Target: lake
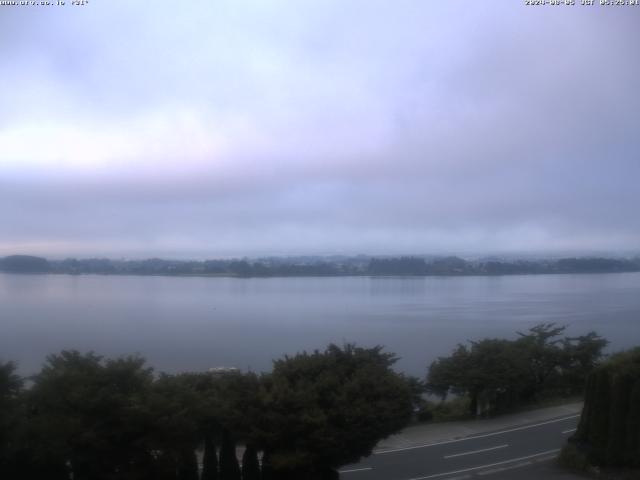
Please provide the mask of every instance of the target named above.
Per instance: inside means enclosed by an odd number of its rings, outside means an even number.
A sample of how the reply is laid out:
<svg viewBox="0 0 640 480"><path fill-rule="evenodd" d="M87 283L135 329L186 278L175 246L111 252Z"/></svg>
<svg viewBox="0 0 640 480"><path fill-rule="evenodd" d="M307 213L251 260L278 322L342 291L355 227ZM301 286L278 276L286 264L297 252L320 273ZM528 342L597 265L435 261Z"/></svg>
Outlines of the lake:
<svg viewBox="0 0 640 480"><path fill-rule="evenodd" d="M424 377L428 364L438 356L448 354L457 343L488 337L512 337L540 322L555 322L569 326L567 333L574 336L594 330L611 341L610 351L640 344L640 273L606 274L467 277L425 277L223 278L189 277L30 275L0 274L0 360L16 360L23 375L38 371L47 354L66 349L91 350L109 356L140 352L156 369L172 372L228 365L256 371L270 370L272 359L303 350L322 349L329 343L353 342L363 346L383 345L401 357L396 369Z"/></svg>

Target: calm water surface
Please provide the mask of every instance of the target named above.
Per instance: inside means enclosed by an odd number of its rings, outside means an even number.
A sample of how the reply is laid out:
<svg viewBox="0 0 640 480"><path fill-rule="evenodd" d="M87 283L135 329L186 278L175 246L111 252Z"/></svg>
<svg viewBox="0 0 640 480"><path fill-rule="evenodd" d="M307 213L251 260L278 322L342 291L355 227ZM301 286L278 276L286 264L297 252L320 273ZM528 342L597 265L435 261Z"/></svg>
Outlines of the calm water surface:
<svg viewBox="0 0 640 480"><path fill-rule="evenodd" d="M366 347L381 344L402 357L397 368L422 377L430 360L449 353L456 343L493 336L510 337L542 321L569 325L568 334L583 334L593 329L610 340L613 350L640 344L640 273L622 274L560 275L482 277L371 278L365 277L233 279L228 278L36 275L0 274L0 360L18 360L22 374L37 372L46 355L64 349L92 350L110 356L137 352L147 357L152 366L165 371L197 370L217 366L233 366L261 371L270 369L271 360L284 354L324 347L330 342L355 342Z"/></svg>

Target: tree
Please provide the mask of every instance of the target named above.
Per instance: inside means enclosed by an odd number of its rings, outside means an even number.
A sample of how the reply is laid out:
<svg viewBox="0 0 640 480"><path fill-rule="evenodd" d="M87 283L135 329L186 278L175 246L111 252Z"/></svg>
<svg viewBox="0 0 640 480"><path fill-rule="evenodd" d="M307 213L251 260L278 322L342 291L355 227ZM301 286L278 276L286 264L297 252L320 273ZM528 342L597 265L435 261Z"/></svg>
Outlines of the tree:
<svg viewBox="0 0 640 480"><path fill-rule="evenodd" d="M197 459L196 457L195 450L189 446L185 446L179 453L177 467L177 480L199 480Z"/></svg>
<svg viewBox="0 0 640 480"><path fill-rule="evenodd" d="M230 262L227 268L229 272L235 274L239 276L251 276L253 273L253 269L250 263L245 260L239 260Z"/></svg>
<svg viewBox="0 0 640 480"><path fill-rule="evenodd" d="M153 421L149 431L148 448L157 453L155 466L161 471L157 475L169 478L176 478L176 471L179 480L195 478L196 472L194 452L204 439L203 424L208 412L205 398L197 388L205 374L188 373L173 375L162 373L153 384L147 402L147 410Z"/></svg>
<svg viewBox="0 0 640 480"><path fill-rule="evenodd" d="M427 266L425 260L421 258L411 257L401 257L399 258L380 259L374 258L371 259L368 266L368 271L373 275L425 275L427 272Z"/></svg>
<svg viewBox="0 0 640 480"><path fill-rule="evenodd" d="M440 357L430 365L427 380L427 391L439 396L444 400L449 392L469 397L471 415L488 414L511 408L521 403L535 401L541 394L556 395L576 393L582 388L587 374L593 369L602 355L602 351L607 342L594 332L575 338L568 337L560 338L566 327L547 322L532 327L527 333L519 333L517 340L495 339L486 339L470 342L469 346L459 344L449 357Z"/></svg>
<svg viewBox="0 0 640 480"><path fill-rule="evenodd" d="M201 476L201 480L218 480L218 461L215 444L211 433L208 432L205 434L203 460L203 468Z"/></svg>
<svg viewBox="0 0 640 480"><path fill-rule="evenodd" d="M43 369L35 378L28 400L32 412L29 419L32 426L35 441L34 454L36 458L47 457L49 464L69 465L75 479L109 479L117 472L120 478L143 478L152 460L145 441L148 434L150 418L145 413L146 394L152 381L151 369L144 367L145 360L137 356L105 361L94 353L81 354L75 351L64 351L57 355L49 356Z"/></svg>
<svg viewBox="0 0 640 480"><path fill-rule="evenodd" d="M557 326L553 323L541 323L529 329L528 333L517 332L520 337L515 343L526 357L528 367L526 373L528 380L523 396L527 399L535 399L543 389L559 376L561 367L566 360L566 356L561 347L562 341L559 337L566 330L566 326Z"/></svg>
<svg viewBox="0 0 640 480"><path fill-rule="evenodd" d="M260 383L258 376L251 372L245 373L237 371L210 374L211 388L206 394L209 410L213 412L213 416L222 433L226 430L229 434L226 441L231 442L238 440L252 442L256 422L262 413L262 406L259 395Z"/></svg>
<svg viewBox="0 0 640 480"><path fill-rule="evenodd" d="M261 392L264 412L260 422L259 442L267 453L268 461L279 478L333 478L338 467L356 461L370 453L379 440L399 430L407 424L412 414L412 391L405 379L390 369L397 358L392 354L383 352L381 347L366 349L347 344L342 348L332 344L324 352L302 353L275 361L272 374L263 377Z"/></svg>
<svg viewBox="0 0 640 480"><path fill-rule="evenodd" d="M582 393L584 388L586 379L590 372L598 365L599 361L602 357L604 348L608 345L608 341L600 336L595 332L591 331L585 335L576 337L567 337L562 341L564 357L562 368L562 383L567 386L569 393Z"/></svg>
<svg viewBox="0 0 640 480"><path fill-rule="evenodd" d="M200 426L206 438L209 437L212 443L215 437L221 444L219 464L219 479L240 479L240 469L236 455L236 441L240 440L245 443L252 443L254 425L262 411L259 396L259 379L254 373L242 373L238 371L200 374L196 387L202 406Z"/></svg>
<svg viewBox="0 0 640 480"><path fill-rule="evenodd" d="M258 459L256 447L251 444L248 444L245 449L243 456L242 463L242 480L260 480L260 467Z"/></svg>
<svg viewBox="0 0 640 480"><path fill-rule="evenodd" d="M465 345L459 344L449 357L440 357L431 364L428 371L426 386L427 393L440 397L443 403L451 392L462 394L466 394L468 389L467 384L468 368L471 362L469 349Z"/></svg>
<svg viewBox="0 0 640 480"><path fill-rule="evenodd" d="M522 374L525 369L522 356L512 341L497 339L485 339L477 342L471 342L471 348L459 344L451 357L440 358L430 366L427 383L429 390L433 393L438 393L443 399L450 390L459 395L465 395L470 398L470 415L481 415L488 414L496 410L505 409L515 404L523 388Z"/></svg>
<svg viewBox="0 0 640 480"><path fill-rule="evenodd" d="M16 463L19 448L18 444L17 431L19 427L19 398L22 393L23 381L15 372L17 366L12 362L0 363L0 477L5 478L10 478L16 476L16 469L20 467Z"/></svg>
<svg viewBox="0 0 640 480"><path fill-rule="evenodd" d="M241 480L241 473L240 468L236 454L236 444L230 432L226 429L223 430L222 443L220 457L220 480Z"/></svg>
<svg viewBox="0 0 640 480"><path fill-rule="evenodd" d="M613 356L609 361L595 369L588 378L585 401L577 431L570 441L587 459L592 464L603 466L626 467L640 468L640 347Z"/></svg>
<svg viewBox="0 0 640 480"><path fill-rule="evenodd" d="M2 270L13 273L47 273L50 269L50 265L46 259L39 257L24 255L12 255L0 260L0 270Z"/></svg>

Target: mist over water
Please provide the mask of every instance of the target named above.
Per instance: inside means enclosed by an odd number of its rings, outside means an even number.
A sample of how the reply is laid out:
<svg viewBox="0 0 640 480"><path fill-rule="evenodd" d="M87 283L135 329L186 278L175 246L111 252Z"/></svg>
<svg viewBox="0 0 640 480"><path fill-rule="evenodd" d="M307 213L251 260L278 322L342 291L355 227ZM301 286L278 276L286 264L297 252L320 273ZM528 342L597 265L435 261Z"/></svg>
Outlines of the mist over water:
<svg viewBox="0 0 640 480"><path fill-rule="evenodd" d="M0 360L16 360L23 375L38 371L46 355L64 349L92 350L108 356L140 353L157 369L170 372L205 369L216 366L231 366L258 371L270 370L272 359L299 351L324 348L329 342L355 342L366 347L381 344L401 357L396 369L424 377L427 365L438 356L448 354L457 343L488 337L511 337L542 321L569 325L567 335L582 335L593 329L611 341L610 351L629 347L640 342L640 273L608 274L471 277L431 277L381 278L359 277L308 278L230 278L38 275L0 274Z"/></svg>

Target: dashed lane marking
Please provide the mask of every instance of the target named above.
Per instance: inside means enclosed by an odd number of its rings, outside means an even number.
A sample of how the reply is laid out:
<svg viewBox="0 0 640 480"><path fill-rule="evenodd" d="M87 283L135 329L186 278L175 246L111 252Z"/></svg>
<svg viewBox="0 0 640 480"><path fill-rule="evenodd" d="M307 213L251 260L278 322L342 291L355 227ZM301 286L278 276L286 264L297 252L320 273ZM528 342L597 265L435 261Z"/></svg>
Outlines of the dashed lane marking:
<svg viewBox="0 0 640 480"><path fill-rule="evenodd" d="M508 444L503 444L505 445L501 445L482 449L466 452L448 455L447 455L442 458L447 459L454 458L458 457L463 456L479 453L495 450L505 448L509 446Z"/></svg>
<svg viewBox="0 0 640 480"><path fill-rule="evenodd" d="M538 458L534 461L537 463L541 463L549 461L554 460L557 458L557 455L553 455L551 456L544 457L540 458Z"/></svg>
<svg viewBox="0 0 640 480"><path fill-rule="evenodd" d="M394 449L380 450L373 452L376 455L392 453L441 445L467 441L494 436L502 434L534 428L540 426L561 422L579 417L581 415L579 414L547 421L531 425L527 425L519 427L510 428L505 430L461 438L432 443Z"/></svg>
<svg viewBox="0 0 640 480"><path fill-rule="evenodd" d="M513 469L519 468L530 465L533 463L530 461L526 461L524 462L523 462L508 466L504 467L496 468L479 472L478 473L479 476L482 476L501 472L506 471Z"/></svg>
<svg viewBox="0 0 640 480"><path fill-rule="evenodd" d="M458 474L472 471L485 469L502 465L506 465L510 463L519 462L537 457L548 455L559 452L561 449L555 449L530 455L497 462L490 464L467 468L455 471L441 473L418 477L414 477L407 480L424 480Z"/></svg>
<svg viewBox="0 0 640 480"><path fill-rule="evenodd" d="M363 467L365 468L352 469L344 470L340 470L339 473L341 474L348 473L352 473L364 471L369 471L374 469L371 467Z"/></svg>

